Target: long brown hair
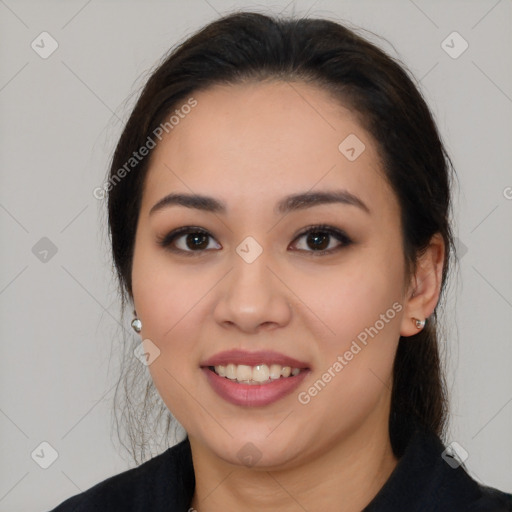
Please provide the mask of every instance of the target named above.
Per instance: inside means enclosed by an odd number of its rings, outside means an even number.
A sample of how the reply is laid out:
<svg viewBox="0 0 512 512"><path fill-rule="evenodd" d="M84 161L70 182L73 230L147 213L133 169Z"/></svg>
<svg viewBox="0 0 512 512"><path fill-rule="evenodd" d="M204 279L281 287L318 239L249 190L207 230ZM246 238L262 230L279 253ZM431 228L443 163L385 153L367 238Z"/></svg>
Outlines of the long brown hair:
<svg viewBox="0 0 512 512"><path fill-rule="evenodd" d="M219 19L200 30L169 53L149 78L131 114L115 150L109 174L108 201L108 217L114 263L118 278L124 308L132 298L131 275L135 233L149 157L143 159L119 180L120 171L135 151L145 145L157 128L174 109L198 91L214 85L266 80L306 81L332 93L339 102L358 112L361 123L376 140L385 174L400 203L404 251L408 276L414 271L416 259L435 233L442 234L446 247L442 284L444 290L453 244L449 218L451 212L450 189L453 168L426 103L406 68L374 45L339 23L322 19L284 19L254 13L240 12ZM436 311L428 320L425 328L414 336L400 339L394 365L391 410L389 425L392 447L397 456L401 455L415 424L419 422L440 436L444 433L447 403L442 367L439 355ZM138 362L132 357L116 390L116 405L121 404L120 393L124 386L125 396L121 408L134 459L138 460L137 451L144 457L145 437L144 421L159 422L164 417L164 437L172 424L170 416Z"/></svg>

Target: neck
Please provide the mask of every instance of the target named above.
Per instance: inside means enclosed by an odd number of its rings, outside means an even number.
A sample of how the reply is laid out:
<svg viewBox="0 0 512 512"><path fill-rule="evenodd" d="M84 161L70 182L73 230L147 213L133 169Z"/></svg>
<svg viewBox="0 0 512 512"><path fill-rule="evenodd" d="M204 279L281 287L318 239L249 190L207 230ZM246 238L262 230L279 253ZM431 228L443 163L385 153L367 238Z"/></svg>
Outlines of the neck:
<svg viewBox="0 0 512 512"><path fill-rule="evenodd" d="M386 482L397 463L391 447L386 421L385 425L372 423L366 424L328 450L292 468L277 471L240 467L221 460L194 439L190 439L196 479L196 485L191 507L200 512L223 512L233 510L258 511L296 511L301 508L307 510L333 510L334 503L336 509L345 512L359 512L370 502Z"/></svg>

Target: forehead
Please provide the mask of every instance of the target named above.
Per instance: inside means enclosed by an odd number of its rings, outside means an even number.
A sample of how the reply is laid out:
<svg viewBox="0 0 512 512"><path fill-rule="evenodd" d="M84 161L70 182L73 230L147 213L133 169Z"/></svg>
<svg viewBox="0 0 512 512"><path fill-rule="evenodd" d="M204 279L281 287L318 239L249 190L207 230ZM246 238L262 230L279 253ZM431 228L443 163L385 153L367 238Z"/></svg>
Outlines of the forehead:
<svg viewBox="0 0 512 512"><path fill-rule="evenodd" d="M284 195L320 188L343 188L358 194L368 204L378 200L377 196L394 195L385 180L375 142L358 122L355 113L318 87L300 82L274 82L216 86L191 94L198 104L183 115L153 151L146 181L143 203L154 202L162 195L176 190L219 197L229 203L235 196L241 201L257 197L259 204L267 200L275 204ZM389 202L392 197L380 197ZM147 209L152 205L143 204Z"/></svg>

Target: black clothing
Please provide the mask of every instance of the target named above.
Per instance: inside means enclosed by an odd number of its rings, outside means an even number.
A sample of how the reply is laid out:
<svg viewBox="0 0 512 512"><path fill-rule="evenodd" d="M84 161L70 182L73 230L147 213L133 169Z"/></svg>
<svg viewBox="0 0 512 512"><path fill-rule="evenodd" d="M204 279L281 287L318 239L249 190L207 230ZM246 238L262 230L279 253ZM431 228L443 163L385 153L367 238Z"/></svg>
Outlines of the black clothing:
<svg viewBox="0 0 512 512"><path fill-rule="evenodd" d="M406 447L405 452L385 484L363 512L512 512L512 495L479 484L471 478L461 466L452 468L441 455L445 448L437 436L425 431L417 430ZM50 512L185 512L189 510L195 486L195 479L188 437L180 443L139 466L102 481L88 490L68 499Z"/></svg>

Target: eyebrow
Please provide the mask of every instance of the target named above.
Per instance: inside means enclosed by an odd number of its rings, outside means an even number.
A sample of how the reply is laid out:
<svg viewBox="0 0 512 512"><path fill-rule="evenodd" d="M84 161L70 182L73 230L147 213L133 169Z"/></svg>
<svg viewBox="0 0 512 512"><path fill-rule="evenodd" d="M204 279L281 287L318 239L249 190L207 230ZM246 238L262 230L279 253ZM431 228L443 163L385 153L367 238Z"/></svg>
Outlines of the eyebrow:
<svg viewBox="0 0 512 512"><path fill-rule="evenodd" d="M366 204L359 198L346 190L335 190L333 191L323 191L299 193L287 196L278 202L274 210L276 214L283 214L316 206L326 204L340 203L357 207L369 214L370 210ZM213 213L225 214L228 210L224 202L212 197L195 194L191 194L171 193L160 200L151 208L149 215L168 207L176 205Z"/></svg>

